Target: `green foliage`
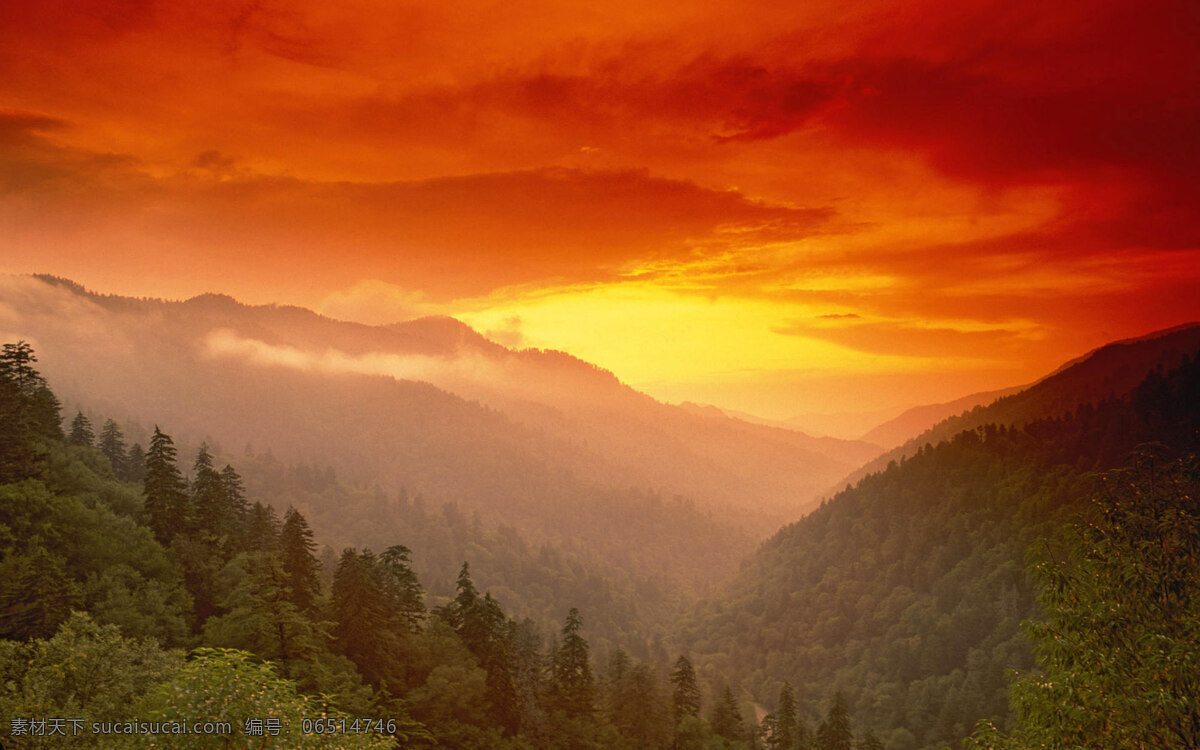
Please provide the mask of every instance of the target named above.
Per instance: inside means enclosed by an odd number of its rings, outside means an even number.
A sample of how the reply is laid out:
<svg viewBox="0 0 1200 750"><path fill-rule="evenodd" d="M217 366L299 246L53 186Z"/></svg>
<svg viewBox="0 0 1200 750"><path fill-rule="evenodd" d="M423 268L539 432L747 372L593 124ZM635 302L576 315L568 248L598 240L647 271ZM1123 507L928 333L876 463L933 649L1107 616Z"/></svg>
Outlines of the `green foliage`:
<svg viewBox="0 0 1200 750"><path fill-rule="evenodd" d="M1138 442L1159 435L1171 437L1177 449L1187 447L1200 429L1200 364L1185 357L1178 368L1151 376L1132 393L1015 427L987 425L935 446L926 445L914 456L860 482L766 542L721 596L698 605L680 628L680 642L697 661L698 671L745 685L754 695L770 696L785 679L797 686L799 697L822 694L834 685L843 691L850 711L877 732L887 747L939 748L963 738L981 717L1004 717L1008 710L1007 670L1031 668L1034 656L1019 623L1036 615L1034 588L1023 570L1028 545L1052 532L1087 500L1091 471L1115 467ZM814 709L800 700L797 713L812 722Z"/></svg>
<svg viewBox="0 0 1200 750"><path fill-rule="evenodd" d="M85 587L85 593L91 614L98 622L116 625L124 635L131 637L149 637L168 644L183 643L189 634L190 598L175 580L148 577L126 564L118 563L98 572L89 572Z"/></svg>
<svg viewBox="0 0 1200 750"><path fill-rule="evenodd" d="M403 745L429 737L423 726L404 716L396 717L394 737L374 733L338 732L330 734L304 733L305 721L353 719L330 708L320 700L299 693L294 683L278 676L271 664L257 662L252 655L243 651L219 649L198 649L193 658L172 678L161 684L135 707L134 714L161 721L202 722L229 722L232 734L217 740L213 736L195 734L169 737L169 746L174 750L206 750L223 741L222 747L241 748L294 748L298 750L391 748L397 740ZM247 720L279 721L280 734L246 735Z"/></svg>
<svg viewBox="0 0 1200 750"><path fill-rule="evenodd" d="M0 636L20 640L49 637L67 617L82 601L82 588L68 575L64 559L48 551L35 539L28 552L8 555L0 564Z"/></svg>
<svg viewBox="0 0 1200 750"><path fill-rule="evenodd" d="M145 458L145 454L140 444L135 443L130 446L126 455L121 478L127 481L141 483L144 481L146 471Z"/></svg>
<svg viewBox="0 0 1200 750"><path fill-rule="evenodd" d="M153 685L167 678L183 664L181 653L162 651L152 640L123 637L116 626L98 624L86 614L73 613L51 638L23 643L0 641L0 713L8 730L12 718L71 717L85 720L87 728L78 735L47 737L23 736L11 746L38 748L84 747L109 748L115 738L91 733L89 724L96 720L124 720L130 718L130 708Z"/></svg>
<svg viewBox="0 0 1200 750"><path fill-rule="evenodd" d="M764 718L763 743L768 750L795 750L800 747L807 746L807 733L803 721L797 714L797 706L791 685L785 682L780 689L776 710Z"/></svg>
<svg viewBox="0 0 1200 750"><path fill-rule="evenodd" d="M1014 684L1011 695L1017 723L1008 737L989 725L981 726L969 745L980 747L1093 748L1099 746L1141 749L1200 746L1200 490L1195 457L1188 463L1163 457L1161 449L1140 452L1129 467L1102 475L1097 496L1088 512L1056 543L1035 548L1034 571L1041 587L1042 619L1026 625L1036 647L1039 671L1028 674Z"/></svg>

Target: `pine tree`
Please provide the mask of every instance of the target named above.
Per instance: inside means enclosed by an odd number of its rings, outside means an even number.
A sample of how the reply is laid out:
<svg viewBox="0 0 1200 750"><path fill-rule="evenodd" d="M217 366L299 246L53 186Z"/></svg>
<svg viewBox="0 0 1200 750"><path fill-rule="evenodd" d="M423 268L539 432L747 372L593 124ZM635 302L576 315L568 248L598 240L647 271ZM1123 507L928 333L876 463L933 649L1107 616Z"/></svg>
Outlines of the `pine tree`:
<svg viewBox="0 0 1200 750"><path fill-rule="evenodd" d="M121 477L124 481L140 483L144 481L146 471L145 460L145 452L139 443L134 443L129 447L124 464L124 473Z"/></svg>
<svg viewBox="0 0 1200 750"><path fill-rule="evenodd" d="M14 344L3 344L3 351L0 355L0 376L13 382L20 394L27 397L32 395L38 388L45 385L45 380L32 366L37 360L30 345L22 340Z"/></svg>
<svg viewBox="0 0 1200 750"><path fill-rule="evenodd" d="M161 543L168 544L175 535L190 529L192 516L187 490L187 484L175 463L176 451L172 439L160 431L156 424L146 460L146 466L144 482L145 504L150 526Z"/></svg>
<svg viewBox="0 0 1200 750"><path fill-rule="evenodd" d="M589 661L589 649L587 641L580 635L582 620L577 608L571 608L561 631L559 646L552 659L550 688L552 708L561 711L567 718L581 718L590 717L594 710L595 687Z"/></svg>
<svg viewBox="0 0 1200 750"><path fill-rule="evenodd" d="M713 732L731 742L742 741L746 735L744 720L739 706L729 686L726 686L721 697L713 709L710 718L710 722Z"/></svg>
<svg viewBox="0 0 1200 750"><path fill-rule="evenodd" d="M194 477L191 488L191 503L194 510L196 523L201 537L210 543L218 543L229 527L225 492L221 476L215 469L206 444L202 444L199 450L193 466Z"/></svg>
<svg viewBox="0 0 1200 750"><path fill-rule="evenodd" d="M79 410L72 421L70 431L66 440L72 445L88 447L93 447L95 440L94 433L89 419Z"/></svg>
<svg viewBox="0 0 1200 750"><path fill-rule="evenodd" d="M699 715L701 703L701 694L692 663L685 655L681 655L676 662L670 678L673 686L672 713L675 726L679 726L686 717L695 717Z"/></svg>
<svg viewBox="0 0 1200 750"><path fill-rule="evenodd" d="M0 355L0 482L11 482L39 475L46 451L44 441L62 439L58 401L46 386L44 378L31 366L37 361L30 346L21 340L16 344L5 344Z"/></svg>
<svg viewBox="0 0 1200 750"><path fill-rule="evenodd" d="M796 703L792 688L786 681L780 689L775 715L776 719L776 727L774 743L770 746L782 750L793 750L799 743L803 735L803 727L799 722Z"/></svg>
<svg viewBox="0 0 1200 750"><path fill-rule="evenodd" d="M247 551L255 551L272 552L278 549L280 530L280 524L273 507L256 501L251 508L247 518L244 545Z"/></svg>
<svg viewBox="0 0 1200 750"><path fill-rule="evenodd" d="M819 726L816 736L817 750L853 750L853 734L849 718L848 709L843 695L838 691L834 696L832 703L826 717Z"/></svg>
<svg viewBox="0 0 1200 750"><path fill-rule="evenodd" d="M385 550L378 558L378 567L382 575L382 588L395 618L400 625L413 633L418 633L425 615L424 594L415 572L411 569L410 550L402 545L393 545Z"/></svg>
<svg viewBox="0 0 1200 750"><path fill-rule="evenodd" d="M611 655L604 685L604 709L609 723L615 727L630 746L642 748L664 747L671 734L669 712L661 695L654 671L644 663L634 663L623 649L617 648Z"/></svg>
<svg viewBox="0 0 1200 750"><path fill-rule="evenodd" d="M108 459L116 476L123 479L125 475L126 453L126 448L124 444L123 435L117 423L111 418L104 423L99 440L99 449Z"/></svg>
<svg viewBox="0 0 1200 750"><path fill-rule="evenodd" d="M520 714L513 674L510 624L497 601L489 594L480 597L470 577L469 563L464 563L458 575L456 599L438 613L458 634L464 645L476 658L487 675L487 697L490 707L489 716L490 722L512 735L519 730Z"/></svg>
<svg viewBox="0 0 1200 750"><path fill-rule="evenodd" d="M280 552L282 565L287 585L290 589L290 600L301 612L310 612L315 609L316 599L320 592L319 574L320 566L315 554L316 548L312 532L305 518L293 508L289 507L285 515L283 526L280 535Z"/></svg>
<svg viewBox="0 0 1200 750"><path fill-rule="evenodd" d="M357 551L346 548L340 559L334 575L331 597L331 606L334 622L332 633L338 650L356 664L367 682L392 694L402 694L407 688L406 680L407 664L411 660L412 636L402 614L396 611L395 602L386 592L385 574L380 567L378 559L370 550Z"/></svg>

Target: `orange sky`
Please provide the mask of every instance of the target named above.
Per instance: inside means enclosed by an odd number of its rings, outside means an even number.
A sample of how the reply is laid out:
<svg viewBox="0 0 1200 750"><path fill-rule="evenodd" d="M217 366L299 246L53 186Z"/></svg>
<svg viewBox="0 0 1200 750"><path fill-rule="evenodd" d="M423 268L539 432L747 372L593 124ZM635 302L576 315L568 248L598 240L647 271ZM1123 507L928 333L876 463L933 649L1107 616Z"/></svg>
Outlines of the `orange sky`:
<svg viewBox="0 0 1200 750"><path fill-rule="evenodd" d="M667 400L701 400L779 418L805 411L852 411L931 401L1024 382L1101 343L1200 318L1200 6L1190 0L1125 2L903 1L764 3L400 2L87 0L65 3L0 2L0 271L55 273L104 292L173 297L220 290L246 301L299 303L342 318L382 322L430 313L454 314L507 345L561 348L615 371L623 380Z"/></svg>

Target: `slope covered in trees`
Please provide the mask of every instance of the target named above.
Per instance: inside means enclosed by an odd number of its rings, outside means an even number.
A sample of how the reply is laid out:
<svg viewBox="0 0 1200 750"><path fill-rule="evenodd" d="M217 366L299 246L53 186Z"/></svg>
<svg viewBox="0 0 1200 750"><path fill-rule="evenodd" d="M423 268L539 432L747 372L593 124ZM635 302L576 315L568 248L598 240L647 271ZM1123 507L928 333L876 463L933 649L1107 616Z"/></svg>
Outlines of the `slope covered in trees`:
<svg viewBox="0 0 1200 750"><path fill-rule="evenodd" d="M885 469L888 463L912 455L922 446L946 440L963 431L975 429L988 424L1020 426L1025 423L1074 411L1081 406L1123 396L1138 386L1147 373L1161 367L1174 367L1182 356L1200 350L1200 324L1193 323L1154 333L1136 339L1109 344L1063 365L1056 371L1031 386L943 420L919 435L852 472L845 481L855 482L870 473Z"/></svg>
<svg viewBox="0 0 1200 750"><path fill-rule="evenodd" d="M15 418L1 423L0 558L0 711L7 719L0 736L15 747L144 747L149 740L175 747L386 748L705 748L746 741L747 737L691 714L675 719L665 677L668 658L660 643L646 660L609 646L607 668L597 671L582 612L572 607L555 638L530 620L509 617L491 591L476 588L469 565L462 564L448 597L428 597L397 527L376 528L381 537L398 532L385 547L350 547L321 561L310 521L292 506L281 517L230 464L220 469L207 445L198 447L189 473L173 437L156 425L135 478L120 426L109 420L100 442L81 427L87 418L77 411L71 436L63 435L56 399L36 369L34 352L24 343L6 346L0 358L0 407ZM412 521L423 517L416 500L399 517ZM309 484L332 481L327 472L309 472ZM463 551L491 562L470 544ZM699 707L695 685L688 698Z"/></svg>
<svg viewBox="0 0 1200 750"><path fill-rule="evenodd" d="M1136 445L1155 440L1176 452L1194 450L1200 423L1200 367L1193 351L1170 370L1155 369L1125 397L1086 404L1060 416L1029 421L1019 427L988 425L964 432L865 479L769 540L721 596L700 603L682 628L681 644L697 655L702 675L707 668L767 699L788 680L813 718L815 704L835 689L844 692L852 715L873 728L890 748L933 748L958 741L982 718L1008 716L1006 668L1030 669L1033 657L1018 623L1037 614L1033 587L1025 574L1024 552L1033 540L1050 535L1096 491L1092 472L1121 465Z"/></svg>

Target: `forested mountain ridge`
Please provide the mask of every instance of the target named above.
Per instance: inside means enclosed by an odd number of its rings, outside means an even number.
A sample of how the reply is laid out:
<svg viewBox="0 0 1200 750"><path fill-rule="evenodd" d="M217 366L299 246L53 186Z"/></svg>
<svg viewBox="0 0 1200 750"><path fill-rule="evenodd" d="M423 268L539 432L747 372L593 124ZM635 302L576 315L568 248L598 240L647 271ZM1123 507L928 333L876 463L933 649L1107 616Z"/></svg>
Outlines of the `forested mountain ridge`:
<svg viewBox="0 0 1200 750"><path fill-rule="evenodd" d="M1200 349L1200 324L1190 323L1132 339L1111 343L1067 363L1032 385L943 420L914 438L867 463L850 474L842 483L853 483L870 473L884 469L889 462L913 455L920 447L951 438L958 433L988 424L1019 426L1024 423L1074 410L1084 404L1094 404L1105 398L1124 396L1137 386L1147 373L1158 367L1174 367L1182 356Z"/></svg>
<svg viewBox="0 0 1200 750"><path fill-rule="evenodd" d="M562 482L602 485L622 492L632 488L685 497L763 535L815 504L817 492L878 452L869 444L809 437L797 432L730 420L709 420L656 401L618 382L612 374L560 352L505 349L450 319L424 319L387 326L368 326L331 320L299 308L243 305L220 295L205 295L181 303L94 295L69 282L49 278L7 277L0 284L0 300L14 312L7 329L40 345L44 369L64 398L116 415L133 404L145 412L125 415L135 421L169 421L180 434L212 437L226 446L269 445L284 460L313 463L318 455L349 480L420 492L505 518L518 527L559 496Z"/></svg>
<svg viewBox="0 0 1200 750"><path fill-rule="evenodd" d="M1121 465L1130 451L1143 442L1162 443L1175 453L1195 451L1200 427L1200 361L1197 349L1178 354L1172 370L1153 366L1127 394L1013 426L988 424L967 430L865 478L769 539L721 594L699 604L681 626L680 643L697 657L700 674L712 673L742 684L759 699L768 702L785 679L797 687L798 702L812 712L833 689L843 691L853 716L873 728L890 748L941 748L969 734L976 720L1008 717L1006 669L1031 667L1033 655L1017 624L1037 615L1033 588L1025 573L1025 552L1031 541L1053 534L1068 516L1080 509L1095 487L1090 473Z"/></svg>

